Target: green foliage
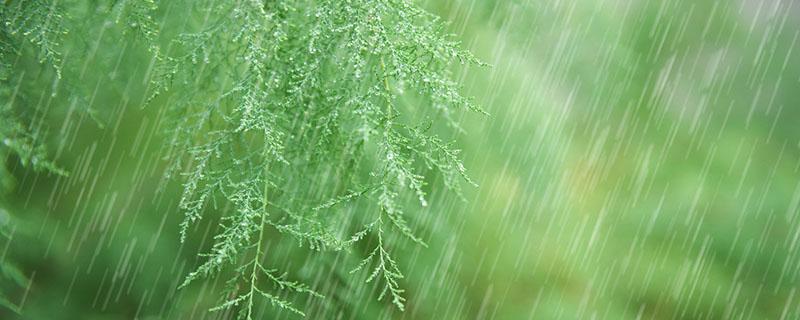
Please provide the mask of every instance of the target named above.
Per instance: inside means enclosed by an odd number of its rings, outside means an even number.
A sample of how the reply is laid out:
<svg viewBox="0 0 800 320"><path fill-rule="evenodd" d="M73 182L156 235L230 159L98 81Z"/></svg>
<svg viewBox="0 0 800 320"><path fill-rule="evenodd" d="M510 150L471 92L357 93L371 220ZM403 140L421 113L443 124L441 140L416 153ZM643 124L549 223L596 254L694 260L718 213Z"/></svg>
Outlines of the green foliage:
<svg viewBox="0 0 800 320"><path fill-rule="evenodd" d="M59 77L61 76L61 56L58 51L59 40L66 32L63 27L61 11L55 4L42 1L5 1L0 7L0 159L3 163L0 167L0 240L4 249L0 257L0 305L15 312L19 312L18 304L6 296L6 292L15 291L26 286L28 281L23 274L6 256L7 244L12 240L15 229L12 223L12 217L8 210L7 194L13 190L15 181L5 164L9 158L16 158L23 167L29 167L36 171L44 171L65 176L65 172L48 159L46 149L42 142L45 135L40 126L43 115L37 111L24 91L20 90L25 74L14 68L14 63L21 57L27 42L32 45L37 53L39 62L51 66Z"/></svg>
<svg viewBox="0 0 800 320"><path fill-rule="evenodd" d="M247 85L235 90L249 68L230 40L242 25L229 10L202 10L210 1L139 1L0 0L5 17L22 17L21 12L59 12L63 32L49 32L58 61L54 67L26 34L48 19L14 19L33 28L2 24L4 73L2 103L12 102L0 122L25 149L72 172L69 177L36 172L32 158L1 144L6 192L0 196L0 293L0 319L177 319L250 317L270 319L295 316L292 308L312 318L362 319L575 318L799 318L798 213L800 194L797 177L800 154L796 81L800 76L797 12L788 1L641 1L599 5L591 0L561 2L476 0L420 1L425 7L454 22L452 29L495 67L459 73L470 94L492 109L491 121L468 120L458 124L470 133L457 146L469 155L464 161L485 187L464 192L471 205L457 204L443 185L464 183L458 169L443 175L435 166L460 168L447 159L458 157L449 141L460 116L438 107L433 98L390 77L387 82L394 97L391 118L382 99L369 99L392 123L393 152L402 155L391 172L413 175L430 208L421 208L417 190L384 184L382 173L389 171L382 128L371 129L361 146L341 144L359 128L351 110L334 103L327 123L317 97L290 102L303 116L276 118L276 133L288 133L288 122L308 123L298 135L278 138L279 156L299 170L288 170L281 160L260 168L264 133L244 129L231 137L229 127L238 126ZM197 173L199 181L185 204L200 205L196 221L186 224L186 243L178 244L181 186ZM295 37L312 38L308 32L287 33L287 47L298 49L266 57L283 77L294 60L309 61ZM301 11L280 17L294 32L328 19L296 18L324 2L286 2ZM283 116L273 105L290 95L281 89L263 95L260 84L246 104ZM217 249L226 257L223 264L177 291L185 276L204 264ZM359 90L375 85L382 61L370 55ZM318 79L335 79L357 66L332 67L327 61ZM402 290L405 312L394 306L392 288ZM331 82L336 91L308 89L322 97L347 95ZM166 163L174 163L172 183L159 178ZM341 59L353 53L350 47L320 54ZM220 185L202 201L191 203L214 182ZM418 150L439 151L429 158L408 156ZM219 153L206 154L203 146L221 145ZM172 130L173 137L155 134L161 126ZM239 40L253 39L263 33L244 32ZM231 32L197 37L207 29ZM174 162L162 162L160 148ZM384 54L385 70L395 69ZM219 180L222 171L231 173L229 180ZM275 12L273 0L264 12ZM390 215L381 208L399 208Z"/></svg>
<svg viewBox="0 0 800 320"><path fill-rule="evenodd" d="M25 105L27 98L19 89L25 75L14 71L12 65L22 52L25 38L36 47L40 62L53 66L60 77L61 58L58 52L59 38L66 33L62 25L62 16L55 4L49 4L42 1L7 1L0 8L0 158L5 159L11 154L17 156L23 166L31 166L36 170L47 170L57 173L64 174L63 170L57 168L46 156L46 151L41 143L42 133L37 126L32 125L33 106ZM0 184L6 192L11 186L10 175L3 166L0 173Z"/></svg>
<svg viewBox="0 0 800 320"><path fill-rule="evenodd" d="M40 63L47 63L55 68L58 75L61 76L61 56L59 52L60 40L67 32L63 25L63 13L56 3L38 0L7 0L0 8L0 18L2 25L2 49L4 69L10 66L9 54L21 45L14 38L24 38L36 46Z"/></svg>
<svg viewBox="0 0 800 320"><path fill-rule="evenodd" d="M96 11L105 14L105 23L112 21L140 39L153 57L149 70L148 104L158 99L171 100L166 128L173 140L163 151L173 164L167 175L182 174L183 192L179 205L186 217L181 226L181 240L185 240L191 229L208 211L222 211L222 226L202 264L185 278L183 287L203 278L230 275L221 303L211 310L237 309L240 318L252 319L258 299L300 315L305 313L283 294L294 292L324 298L303 282L289 280L289 273L272 269L267 248L269 233L281 234L312 250L350 251L360 241L371 247L358 265L343 266L355 272L368 267L371 271L366 281L383 283L378 300L388 295L399 309L404 309L401 266L391 254L393 247L387 234L395 234L426 246L407 217L410 197L421 206L427 206L427 176L439 175L446 187L460 194L460 183L469 180L454 148L432 133L430 116L457 128L451 114L458 109L481 111L460 94L448 71L451 61L475 65L479 62L443 32L441 20L408 1L297 1L190 2L182 4L187 11L184 33L163 32L155 17L160 6L152 1L120 1ZM54 1L5 1L0 8L2 23L0 50L0 96L0 157L16 156L22 165L59 174L67 174L48 160L41 123L44 117L26 104L25 93L19 90L25 74L16 59L26 50L36 50L37 61L53 68L58 79L75 80L64 74L75 61L65 61L60 52L61 40L67 33L65 13ZM10 173L3 171L0 180L7 191L12 187ZM159 42L173 35L167 47Z"/></svg>
<svg viewBox="0 0 800 320"><path fill-rule="evenodd" d="M259 277L296 291L312 292L283 284L266 272L261 261L270 257L262 251L263 233L277 231L314 250L343 250L372 233L379 241L355 270L372 264L373 271L366 281L383 281L382 299L388 292L394 304L403 310L404 300L399 281L403 276L385 240L386 233L395 232L424 245L405 218L408 210L404 200L409 195L422 206L427 206L425 171L443 176L447 188L458 191L461 178L468 181L456 150L430 132L428 124L414 124L414 114L434 114L456 127L450 115L459 108L480 111L467 99L461 96L448 71L449 62L477 63L476 59L442 33L440 20L408 1L336 1L289 1L271 2L249 1L215 4L199 3L193 6L188 24L190 30L176 37L168 54L153 67L152 100L167 91L182 98L172 106L173 141L168 150L175 161L174 171L184 174L184 191L180 205L187 216L181 228L182 239L211 206L225 211L224 224L203 264L187 277L185 285L197 279L216 275L229 266L236 268L225 300L217 309L241 306L239 316L250 319L253 301L259 294L272 304L298 312L290 303L259 289ZM414 97L415 103L403 103L402 97Z"/></svg>

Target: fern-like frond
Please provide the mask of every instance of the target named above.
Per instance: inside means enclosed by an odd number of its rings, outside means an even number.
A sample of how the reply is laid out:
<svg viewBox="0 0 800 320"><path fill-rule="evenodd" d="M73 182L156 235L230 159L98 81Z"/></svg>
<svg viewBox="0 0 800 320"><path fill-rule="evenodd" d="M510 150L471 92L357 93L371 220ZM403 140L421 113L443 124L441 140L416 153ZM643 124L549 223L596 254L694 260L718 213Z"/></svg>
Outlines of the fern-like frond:
<svg viewBox="0 0 800 320"><path fill-rule="evenodd" d="M449 71L452 63L481 64L444 32L442 21L410 1L400 0L308 1L304 0L201 3L186 6L192 16L204 17L187 21L187 31L171 40L170 49L154 66L150 91L156 96L169 92L185 97L172 106L175 143L168 151L184 177L182 240L207 209L223 208L224 220L205 262L187 277L187 282L221 272L227 265L261 267L249 257L262 255L260 236L266 229L287 236L314 250L343 250L369 236L378 238L380 243L366 260L373 261L376 272L387 286L380 296L391 295L394 305L404 308L400 263L388 255L391 245L383 240L392 232L425 246L424 238L414 232L415 206L426 206L431 174L443 177L444 186L459 194L461 181L469 182L457 150L431 132L431 123L417 123L415 113L422 113L450 127L457 127L450 114L460 110L482 111L461 94ZM245 300L229 299L222 306L248 309L253 297L260 295L278 306L287 307L272 293L259 293L253 280ZM263 185L270 190L269 202L257 186ZM249 273L256 278L270 275ZM416 205L405 199L414 197ZM225 205L209 207L213 202Z"/></svg>

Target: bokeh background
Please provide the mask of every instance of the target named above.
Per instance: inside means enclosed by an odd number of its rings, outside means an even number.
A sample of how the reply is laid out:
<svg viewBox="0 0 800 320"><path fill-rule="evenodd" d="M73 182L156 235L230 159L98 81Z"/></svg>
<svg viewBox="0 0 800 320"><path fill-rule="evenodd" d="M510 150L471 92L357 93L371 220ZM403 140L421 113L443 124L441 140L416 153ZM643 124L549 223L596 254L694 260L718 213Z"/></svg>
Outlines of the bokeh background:
<svg viewBox="0 0 800 320"><path fill-rule="evenodd" d="M357 275L338 274L325 267L354 262L336 253L307 253L279 262L314 284L341 282L340 286L324 286L332 301L298 300L312 319L800 319L800 44L800 5L790 0L666 1L627 0L429 0L422 5L451 23L446 28L491 67L454 68L465 89L491 115L461 114L464 134L444 129L463 151L467 168L479 187L466 189L466 202L433 188L431 205L414 213L430 248L408 245L398 249L409 304L401 313L385 301L377 301L374 285L361 285ZM207 247L216 227L213 220L199 225L186 245L178 241L180 183L163 179L163 151L169 141L159 130L169 98L144 108L146 65L151 61L145 44L113 24L87 23L66 37L63 57L83 60L78 69L88 100L69 99L55 91L53 72L31 59L20 59L27 73L21 87L36 93L33 114L48 130L51 140L46 142L56 162L72 173L67 177L37 174L6 158L17 185L0 215L8 230L1 247L3 260L14 266L3 269L2 289L8 301L22 306L20 314L0 310L2 319L219 319L231 314L207 312L222 285L213 280L177 290L184 276L200 262L197 252ZM182 11L167 5L158 11L165 26ZM295 317L265 305L260 311L263 318ZM104 4L87 1L86 7L68 9L84 13ZM274 238L269 250L288 250Z"/></svg>

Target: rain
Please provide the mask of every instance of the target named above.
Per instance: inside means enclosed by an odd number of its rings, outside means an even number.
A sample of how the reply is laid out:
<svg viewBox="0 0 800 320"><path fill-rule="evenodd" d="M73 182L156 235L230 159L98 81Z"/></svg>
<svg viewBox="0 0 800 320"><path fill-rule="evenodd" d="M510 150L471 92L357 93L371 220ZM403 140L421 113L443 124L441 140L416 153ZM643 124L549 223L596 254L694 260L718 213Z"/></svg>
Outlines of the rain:
<svg viewBox="0 0 800 320"><path fill-rule="evenodd" d="M791 0L594 0L166 1L9 0L0 4L0 205L0 319L800 319L800 5Z"/></svg>

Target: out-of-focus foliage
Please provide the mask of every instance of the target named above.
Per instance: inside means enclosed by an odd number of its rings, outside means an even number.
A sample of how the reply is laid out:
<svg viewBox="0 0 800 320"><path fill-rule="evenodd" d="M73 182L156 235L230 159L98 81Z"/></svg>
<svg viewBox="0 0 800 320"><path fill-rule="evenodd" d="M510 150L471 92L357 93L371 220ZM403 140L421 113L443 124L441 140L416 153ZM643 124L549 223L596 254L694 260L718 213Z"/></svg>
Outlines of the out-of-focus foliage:
<svg viewBox="0 0 800 320"><path fill-rule="evenodd" d="M491 117L467 116L459 123L465 134L450 136L455 130L435 121L430 130L446 141L454 137L479 188L465 188L463 203L435 187L443 177L431 173L426 207L407 215L429 247L419 246L401 236L390 236L399 267L407 276L399 282L407 299L404 312L377 298L382 283L363 283L369 272L348 273L374 249L378 239L370 237L349 252L311 251L268 231L263 238L270 265L327 297L285 296L310 318L390 318L607 319L740 318L792 319L800 317L799 270L800 151L798 38L800 11L791 1L532 1L453 0L422 3L425 8L451 22L446 28L492 68L454 69L465 96L475 96ZM206 208L201 221L188 229L186 243L179 245L182 214L178 209L183 185L161 178L169 167L163 151L175 147L160 131L175 119L168 106L191 104L175 87L150 100L156 90L148 81L186 48L170 42L181 33L195 33L214 20L187 22L187 8L177 2L154 11L152 23L160 34L157 50L120 7L88 2L66 8L65 17L86 17L62 39L60 61L81 60L72 79L85 87L85 103L61 93L50 99L57 76L53 68L41 65L35 43L23 41L29 53L11 63L26 73L20 88L36 93L29 110L48 110L39 120L52 159L70 176L39 174L10 156L5 163L16 184L0 214L14 213L16 223L2 258L18 266L8 274L7 299L28 319L77 318L214 318L234 315L206 311L216 305L227 277L212 277L178 290L186 275L203 262L195 253L209 250L221 216L233 208L221 201ZM412 94L398 102L410 117L432 102ZM254 311L255 317L282 318L295 315L261 302ZM367 203L350 207L346 215L375 211ZM182 87L201 77L185 76L172 81ZM312 181L305 181L301 190L320 195ZM220 92L199 90L206 102ZM58 90L70 79L64 67ZM198 72L202 72L203 54L197 54ZM220 89L234 82L209 84ZM333 174L319 178L334 184Z"/></svg>

